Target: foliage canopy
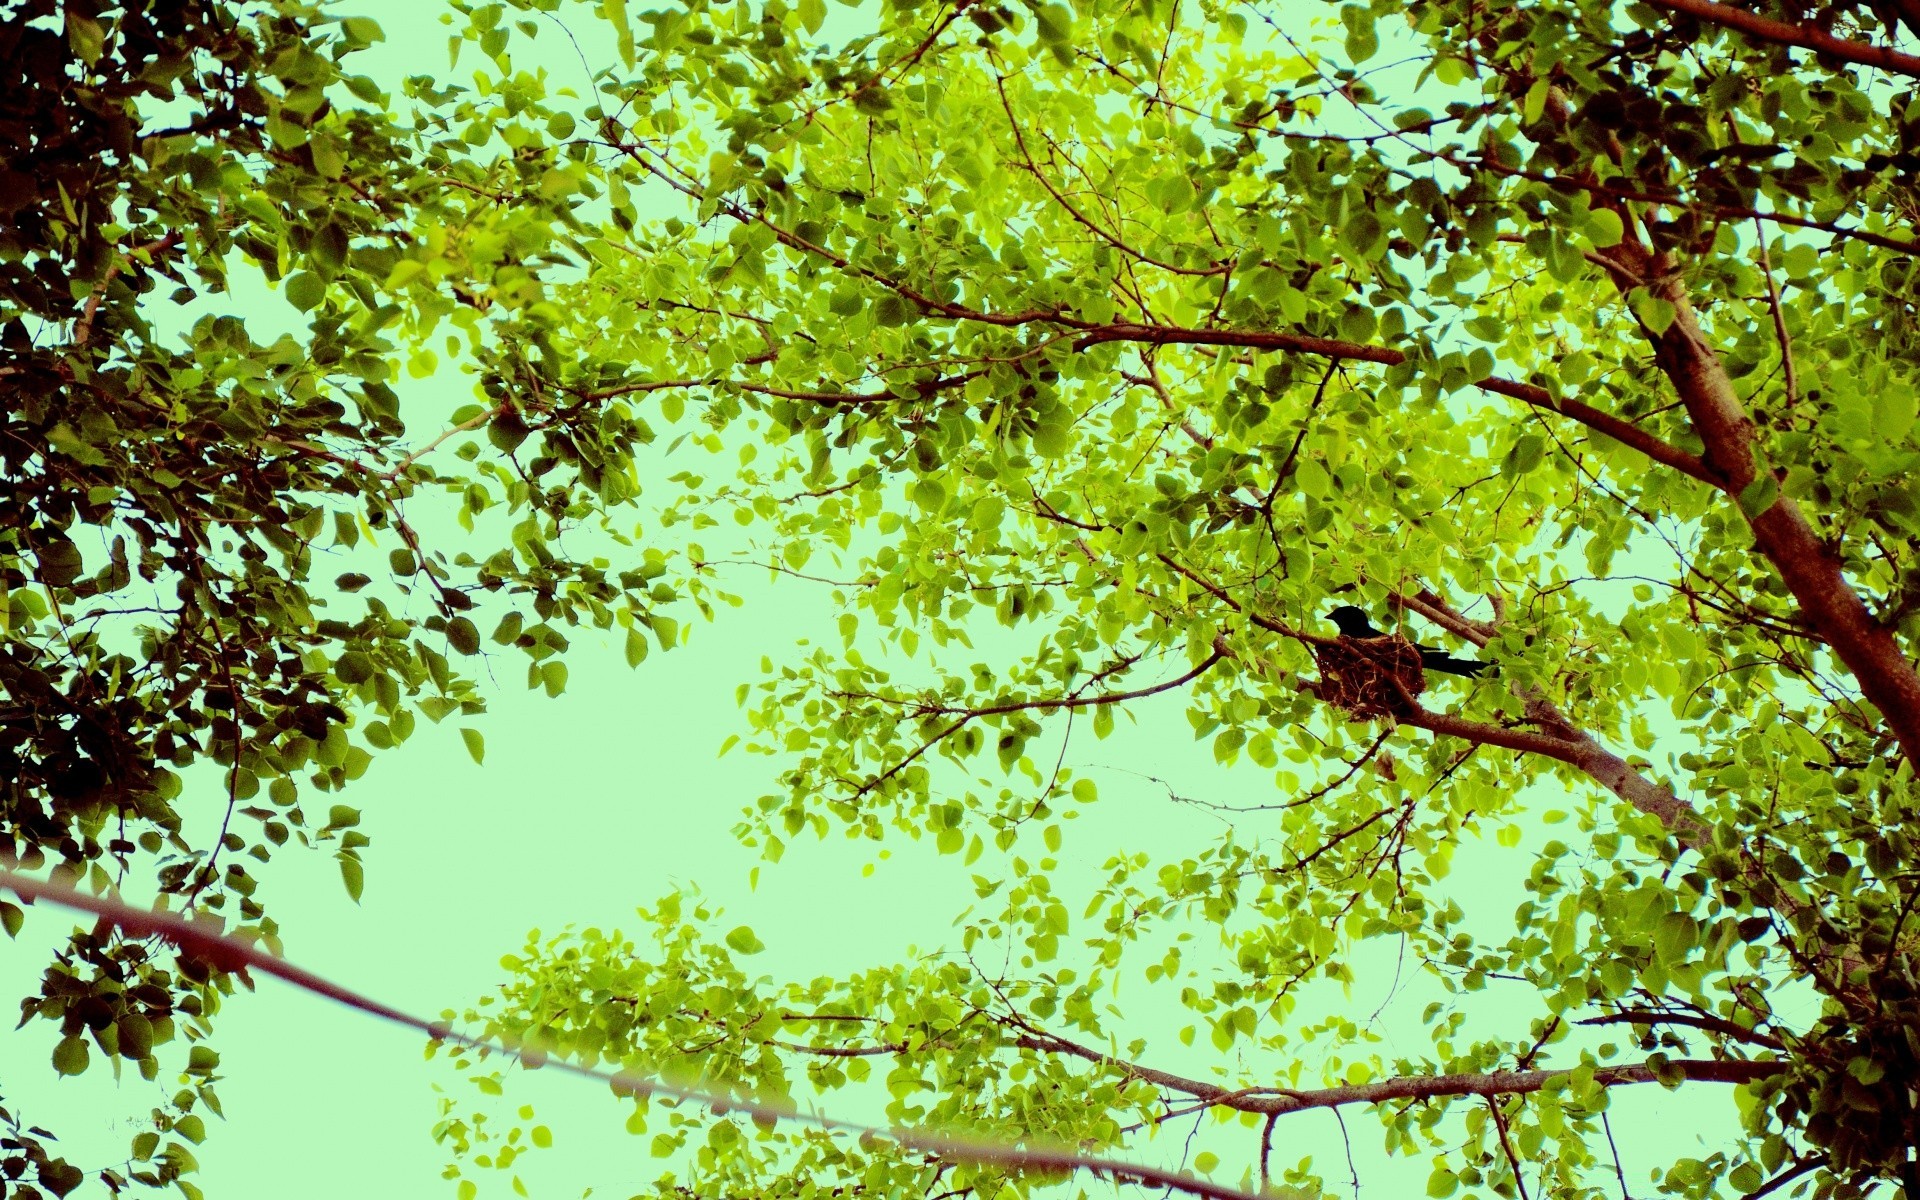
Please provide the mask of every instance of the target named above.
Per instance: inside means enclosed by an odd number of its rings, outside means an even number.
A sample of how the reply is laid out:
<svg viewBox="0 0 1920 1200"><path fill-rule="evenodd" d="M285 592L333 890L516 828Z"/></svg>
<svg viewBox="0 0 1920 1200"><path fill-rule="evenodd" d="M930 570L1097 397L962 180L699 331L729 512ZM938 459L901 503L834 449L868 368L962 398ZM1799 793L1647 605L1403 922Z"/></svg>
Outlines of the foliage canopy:
<svg viewBox="0 0 1920 1200"><path fill-rule="evenodd" d="M689 4L649 13L529 1L454 7L463 83L415 76L395 96L339 64L376 30L280 2L199 15L9 25L78 99L26 105L94 138L5 176L9 516L8 821L19 847L106 882L116 859L272 938L235 855L298 835L356 859L355 811L303 818L300 794L343 785L413 725L482 703L453 665L482 649L479 616L557 693L569 622L678 636L662 605L719 595L705 542L741 537L775 571L837 581L842 636L743 687L752 747L780 764L739 835L771 859L807 834L916 839L986 865L951 956L788 985L751 976L752 930L712 937L678 896L644 912L644 937L594 931L530 945L482 1027L563 1053L784 1100L884 1084L887 1119L1118 1153L1194 1111L1245 1123L1245 1185L1310 1196L1346 1183L1271 1160L1279 1119L1315 1107L1367 1107L1393 1150L1433 1159L1431 1190L1590 1196L1615 1185L1605 1112L1616 1090L1653 1083L1739 1089L1723 1148L1657 1173L1663 1195L1859 1194L1887 1180L1920 1197L1920 964L1914 770L1920 762L1920 451L1919 100L1914 6L1377 2L1330 7L1193 4ZM1070 848L1106 860L1088 895L1062 888L1068 817L1098 801L1063 742L1078 720L1104 739L1138 702L1175 691L1220 763L1271 782L1201 845ZM660 1195L1026 1194L1064 1181L680 1108L633 1117L673 1165ZM64 1023L67 1070L95 1044L158 1070L136 1033L184 1010L201 1032L227 976L160 964L107 929L76 941L29 1010ZM1304 1016L1314 980L1345 981L1380 939L1431 980L1422 1053L1381 1054L1366 1022ZM240 319L203 318L183 348L152 288L216 297L243 268L309 316L304 334L261 345ZM1499 664L1472 682L1397 668L1354 688L1380 656L1322 624L1336 603ZM388 378L450 329L484 399L410 437ZM1490 834L1525 892L1515 916L1466 909L1449 867ZM181 834L176 773L206 756L236 821L203 847ZM557 16L586 50L589 95L514 63ZM429 495L452 505L486 550L442 552L405 513ZM380 530L403 544L328 589L307 579L321 538L344 559ZM573 561L559 534L586 525L617 541L646 486L646 546ZM488 1167L518 1154L452 1101L438 1136ZM642 447L656 423L721 464L659 479ZM1213 1046L1207 1079L1156 1065L1178 1039ZM155 595L135 644L92 611ZM1534 1006L1525 1027L1475 1018L1503 988ZM156 132L128 117L140 96L195 110ZM1160 995L1188 1026L1142 1027Z"/></svg>

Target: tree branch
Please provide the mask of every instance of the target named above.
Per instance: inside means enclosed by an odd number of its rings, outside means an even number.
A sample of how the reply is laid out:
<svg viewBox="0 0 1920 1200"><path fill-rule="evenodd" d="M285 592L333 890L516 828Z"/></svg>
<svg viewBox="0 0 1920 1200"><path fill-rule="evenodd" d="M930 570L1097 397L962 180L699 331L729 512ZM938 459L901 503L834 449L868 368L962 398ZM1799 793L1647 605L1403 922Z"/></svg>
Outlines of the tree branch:
<svg viewBox="0 0 1920 1200"><path fill-rule="evenodd" d="M1831 58L1920 78L1920 57L1891 48L1848 41L1817 29L1786 23L1713 0L1646 0L1651 5L1738 31L1752 40L1811 50Z"/></svg>
<svg viewBox="0 0 1920 1200"><path fill-rule="evenodd" d="M1532 1093L1572 1072L1546 1069L1402 1076L1362 1084L1311 1090L1259 1087L1232 1089L1119 1059L1050 1033L1032 1030L1013 1039L1021 1048L1079 1058L1141 1081L1237 1111L1277 1115L1349 1105L1470 1096L1487 1097ZM1787 1062L1723 1059L1671 1060L1666 1069L1687 1081L1744 1084L1786 1071ZM1657 1082L1659 1075L1644 1063L1594 1068L1593 1079L1603 1087Z"/></svg>
<svg viewBox="0 0 1920 1200"><path fill-rule="evenodd" d="M1117 323L1105 326L1085 326L1072 345L1077 351L1105 342L1131 342L1158 345L1219 345L1306 354L1329 358L1396 366L1407 361L1406 353L1384 347L1274 331L1201 329L1131 323ZM1699 459L1631 423L1575 399L1556 399L1546 388L1490 376L1474 383L1478 389L1516 399L1542 410L1564 416L1704 483L1715 482Z"/></svg>
<svg viewBox="0 0 1920 1200"><path fill-rule="evenodd" d="M1618 254L1646 260L1639 274L1653 281L1648 290L1673 306L1674 318L1664 332L1647 331L1658 364L1671 381L1705 450L1703 460L1721 489L1738 504L1754 536L1756 547L1771 563L1800 606L1802 617L1817 631L1854 676L1867 700L1876 706L1909 763L1920 769L1920 675L1903 653L1892 630L1879 623L1846 578L1840 558L1813 527L1797 503L1781 490L1759 456L1759 435L1717 353L1700 328L1679 275L1663 255L1653 255L1631 242L1622 242Z"/></svg>
<svg viewBox="0 0 1920 1200"><path fill-rule="evenodd" d="M1251 1194L1182 1172L1084 1154L1067 1147L1025 1146L920 1127L883 1128L815 1113L796 1111L790 1104L764 1101L669 1083L632 1071L609 1072L548 1056L529 1042L471 1036L381 1003L282 960L245 941L217 932L209 920L193 921L174 913L139 909L115 898L82 893L66 886L0 869L0 885L28 900L42 899L97 916L133 938L160 937L178 946L184 953L251 982L247 971L256 970L356 1010L414 1030L434 1040L505 1055L531 1067L541 1065L607 1085L620 1095L666 1097L710 1107L717 1113L736 1112L769 1125L783 1121L857 1136L886 1139L904 1148L951 1159L1001 1167L1047 1171L1080 1171L1138 1185L1176 1190L1207 1200L1260 1200Z"/></svg>

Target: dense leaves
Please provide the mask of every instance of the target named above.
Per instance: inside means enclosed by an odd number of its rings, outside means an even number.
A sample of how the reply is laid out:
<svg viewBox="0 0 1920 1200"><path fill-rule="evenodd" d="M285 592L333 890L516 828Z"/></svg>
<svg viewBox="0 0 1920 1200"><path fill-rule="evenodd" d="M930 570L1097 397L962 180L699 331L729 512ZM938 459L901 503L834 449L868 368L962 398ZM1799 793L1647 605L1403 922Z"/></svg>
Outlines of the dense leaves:
<svg viewBox="0 0 1920 1200"><path fill-rule="evenodd" d="M483 1024L565 1055L697 1078L761 1098L879 1100L891 1120L1135 1154L1180 1114L1224 1118L1190 1165L1291 1196L1350 1187L1329 1161L1273 1162L1276 1123L1316 1107L1371 1109L1392 1152L1431 1160L1430 1193L1589 1196L1616 1184L1607 1109L1618 1090L1659 1084L1736 1090L1739 1119L1654 1174L1672 1196L1919 1189L1915 763L1920 762L1918 393L1919 15L1910 5L1647 3L910 3L456 3L446 78L370 79L351 65L379 27L285 0L203 5L0 0L0 48L25 71L0 94L0 338L5 826L22 861L102 885L135 878L276 945L252 866L292 839L334 850L351 895L363 885L358 811L306 812L430 721L484 707L461 662L514 646L532 687L562 692L570 623L623 628L630 664L681 636L666 607L744 561L836 590L840 641L777 657L743 691L750 747L779 765L738 832L770 860L807 834L924 840L981 872L948 956L782 986L740 968L761 938L675 896L643 913L645 939L592 930L531 943ZM676 1107L636 1109L668 1195L1030 1194L1064 1179ZM106 926L77 932L25 1012L58 1024L57 1072L124 1057L154 1079L170 1039L202 1040L232 977L190 953L164 958ZM1098 875L1070 871L1067 819L1101 802L1079 749L1169 694L1228 775L1167 788L1224 818L1196 834L1071 847ZM182 1090L103 1183L170 1183L190 1171L219 1058L193 1044ZM1324 997L1393 945L1426 981L1398 1050ZM1499 664L1480 680L1420 675L1399 642L1336 642L1325 613L1349 602L1392 632ZM468 1165L507 1169L545 1127L500 1128L452 1098L437 1134ZM627 516L656 426L724 467L664 467L644 551ZM561 20L596 89L578 96L516 59ZM1450 878L1456 856L1507 851L1518 911ZM55 1191L75 1178L26 1128L11 1159ZM406 384L464 367L476 398L440 406ZM1160 1066L1179 1044L1214 1055L1206 1080ZM433 512L475 536L464 552L435 545ZM219 815L213 843L189 841L186 808Z"/></svg>
<svg viewBox="0 0 1920 1200"><path fill-rule="evenodd" d="M539 377L547 275L580 264L578 206L592 195L576 154L545 138L550 115L512 95L475 98L425 79L377 82L352 70L353 55L382 38L378 23L301 4L6 0L0 13L0 415L0 814L8 852L27 867L158 895L278 945L258 871L290 839L335 853L349 894L359 897L366 836L352 807L311 810L412 734L418 713L434 721L485 707L460 663L481 649L475 618L484 612L530 660L535 685L559 692L569 624L645 626L672 594L655 560L572 559L556 539L637 490L630 452L652 432L622 405L537 404L517 397ZM184 1089L161 1103L125 1166L99 1172L106 1186L187 1184L202 1108L217 1108L212 1061L166 1045L204 1038L232 978L187 954L177 961L104 925L76 933L22 1013L59 1026L54 1068L67 1075L122 1058L154 1081L170 1056L185 1062ZM28 1133L15 1133L4 1189L71 1191L79 1175ZM479 374L478 401L450 411L403 380L433 373L442 356ZM418 532L422 513L482 534L457 554ZM7 933L20 931L21 910L5 906ZM495 451L463 435L488 426Z"/></svg>
<svg viewBox="0 0 1920 1200"><path fill-rule="evenodd" d="M1920 757L1915 236L1920 119L1909 76L1914 13L1900 5L1777 6L1760 25L1706 3L1220 5L1120 4L702 5L637 14L603 3L621 57L581 116L607 154L609 222L554 331L561 395L650 397L670 422L694 404L742 458L680 510L696 525L730 509L755 542L748 559L836 589L842 642L787 656L744 692L753 748L783 765L739 833L771 859L806 834L923 838L986 872L948 961L769 991L656 910L657 947L593 933L530 946L492 1024L580 1053L782 1096L886 1082L890 1116L1133 1150L1174 1115L1210 1108L1259 1132L1218 1145L1257 1183L1321 1191L1326 1163L1269 1163L1274 1120L1312 1106L1373 1105L1392 1151L1433 1157L1432 1189L1588 1195L1614 1183L1603 1123L1612 1091L1651 1082L1738 1087L1742 1120L1657 1175L1659 1191L1694 1197L1792 1187L1849 1195L1906 1175L1916 1129L1914 764ZM1136 702L1173 689L1220 763L1272 783L1269 797L1214 802L1228 824L1210 843L1079 847L1110 858L1090 894L1063 894L1062 819L1097 801L1076 734L1105 738ZM678 1157L661 1195L859 1189L1019 1195L1057 1183L673 1111L655 1147ZM1398 941L1428 975L1425 1052L1384 1055L1359 1020L1309 1018L1315 980L1345 981L1376 939ZM1358 653L1323 621L1342 602L1423 641L1473 647L1496 676L1387 680L1361 704L1322 673ZM1510 850L1521 905L1485 911L1448 871L1482 837ZM1156 1051L1199 1036L1221 1056L1205 1082L1155 1066ZM442 1134L472 1152L485 1135L451 1102ZM1517 986L1499 1022L1476 1018L1475 992Z"/></svg>

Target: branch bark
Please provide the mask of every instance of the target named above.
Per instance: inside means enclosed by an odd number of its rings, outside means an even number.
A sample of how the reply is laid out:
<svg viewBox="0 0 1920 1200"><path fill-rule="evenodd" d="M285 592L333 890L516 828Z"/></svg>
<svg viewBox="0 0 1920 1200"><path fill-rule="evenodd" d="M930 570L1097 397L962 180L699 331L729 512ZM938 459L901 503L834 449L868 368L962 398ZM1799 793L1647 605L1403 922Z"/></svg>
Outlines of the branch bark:
<svg viewBox="0 0 1920 1200"><path fill-rule="evenodd" d="M1571 1074L1568 1070L1527 1070L1399 1076L1365 1084L1307 1090L1264 1087L1233 1089L1115 1058L1056 1035L1035 1031L1015 1037L1015 1045L1041 1053L1063 1054L1101 1065L1127 1076L1211 1103L1250 1113L1276 1115L1349 1105L1470 1096L1488 1097L1536 1092ZM1788 1064L1781 1061L1690 1059L1669 1061L1667 1071L1687 1081L1744 1084L1786 1071ZM1646 1064L1595 1067L1592 1078L1603 1087L1657 1082L1661 1076Z"/></svg>
<svg viewBox="0 0 1920 1200"><path fill-rule="evenodd" d="M379 1002L269 954L250 943L213 930L209 922L189 920L173 913L138 909L113 897L93 895L4 869L11 863L0 862L0 886L30 901L40 899L94 915L131 938L161 937L194 957L248 980L249 969L282 979L296 987L442 1041L503 1054L531 1066L542 1065L607 1085L620 1095L669 1097L709 1107L716 1113L737 1112L769 1125L783 1121L859 1136L881 1138L907 1149L955 1160L1005 1167L1087 1173L1137 1185L1175 1190L1207 1200L1261 1200L1250 1193L1181 1172L1081 1153L1072 1148L1028 1145L912 1127L885 1128L794 1109L790 1104L756 1100L664 1082L633 1071L610 1072L547 1056L535 1046L468 1035Z"/></svg>
<svg viewBox="0 0 1920 1200"><path fill-rule="evenodd" d="M1891 48L1849 41L1817 29L1786 23L1713 0L1647 0L1651 5L1737 31L1755 41L1803 48L1836 59L1920 78L1920 57Z"/></svg>
<svg viewBox="0 0 1920 1200"><path fill-rule="evenodd" d="M1088 328L1072 342L1077 351L1097 344L1116 341L1156 345L1217 345L1306 354L1333 359L1397 366L1407 361L1407 354L1385 347L1275 331L1206 329L1124 323ZM1699 459L1629 422L1575 399L1557 399L1545 388L1491 375L1472 384L1482 390L1516 399L1541 410L1564 416L1634 449L1643 455L1703 482L1715 482Z"/></svg>
<svg viewBox="0 0 1920 1200"><path fill-rule="evenodd" d="M1802 615L1854 675L1866 699L1876 706L1910 764L1920 770L1920 676L1900 648L1891 629L1879 623L1845 577L1841 561L1792 498L1780 492L1762 458L1757 431L1717 353L1701 329L1674 264L1628 240L1618 250L1641 277L1651 280L1649 291L1673 306L1674 318L1664 332L1647 331L1659 366L1671 381L1704 448L1703 461L1718 487L1736 501L1748 522L1758 550L1772 565L1799 605Z"/></svg>

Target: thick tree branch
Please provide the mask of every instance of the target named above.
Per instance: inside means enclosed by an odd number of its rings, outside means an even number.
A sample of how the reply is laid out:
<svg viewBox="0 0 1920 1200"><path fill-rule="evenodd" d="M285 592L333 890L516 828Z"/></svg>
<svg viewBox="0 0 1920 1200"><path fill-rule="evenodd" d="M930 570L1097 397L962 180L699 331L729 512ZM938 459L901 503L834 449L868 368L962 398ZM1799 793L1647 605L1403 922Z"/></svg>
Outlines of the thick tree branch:
<svg viewBox="0 0 1920 1200"><path fill-rule="evenodd" d="M1644 775L1585 733L1563 724L1563 735L1547 734L1478 722L1416 706L1413 711L1400 717L1402 723L1481 744L1543 755L1579 769L1636 809L1658 819L1683 847L1695 849L1709 841L1710 829L1689 804L1671 790Z"/></svg>
<svg viewBox="0 0 1920 1200"><path fill-rule="evenodd" d="M1638 810L1659 819L1685 848L1696 849L1709 837L1709 827L1693 807L1670 788L1650 779L1576 726L1544 695L1535 690L1523 696L1529 717L1551 733L1514 730L1467 721L1454 715L1418 709L1404 723L1518 751L1544 754L1583 771ZM1414 595L1395 595L1393 600L1480 647L1488 645L1490 630L1463 617L1435 593L1424 591Z"/></svg>
<svg viewBox="0 0 1920 1200"><path fill-rule="evenodd" d="M1565 1070L1516 1070L1489 1072L1399 1076L1366 1084L1309 1090L1263 1087L1233 1089L1116 1058L1055 1035L1035 1030L1015 1037L1015 1045L1030 1050L1079 1058L1168 1090L1176 1091L1216 1105L1250 1113L1285 1115L1302 1111L1351 1105L1470 1096L1488 1097L1536 1092L1572 1072ZM1785 1061L1707 1060L1671 1060L1667 1065L1670 1076L1690 1081L1742 1084L1773 1076L1787 1069ZM1593 1079L1603 1087L1656 1082L1660 1077L1651 1066L1635 1064L1594 1068Z"/></svg>
<svg viewBox="0 0 1920 1200"><path fill-rule="evenodd" d="M1840 558L1813 527L1797 503L1781 491L1760 455L1759 435L1717 353L1699 327L1689 297L1671 263L1630 243L1622 243L1619 253L1643 260L1639 274L1654 281L1649 290L1673 306L1674 319L1663 332L1648 331L1658 363L1673 385L1705 450L1703 460L1719 487L1735 500L1748 521L1757 548L1771 563L1800 606L1802 616L1852 672L1866 699L1877 707L1908 761L1920 769L1920 676L1900 648L1892 630L1879 623L1846 578Z"/></svg>
<svg viewBox="0 0 1920 1200"><path fill-rule="evenodd" d="M1275 331L1207 329L1125 323L1087 327L1073 342L1075 350L1106 342L1130 342L1157 345L1217 345L1306 354L1328 358L1396 366L1407 361L1408 355L1389 348ZM1602 410L1573 399L1556 399L1546 388L1490 376L1473 384L1482 390L1516 399L1536 408L1564 416L1702 482L1713 483L1700 460L1635 425Z"/></svg>
<svg viewBox="0 0 1920 1200"><path fill-rule="evenodd" d="M114 898L80 892L66 886L0 869L0 885L30 901L40 899L95 915L131 938L159 937L176 945L185 953L250 982L249 969L276 977L301 989L439 1040L496 1053L608 1085L619 1095L667 1097L711 1107L716 1113L737 1112L769 1125L783 1121L854 1135L889 1140L904 1148L955 1160L1009 1168L1049 1171L1082 1171L1127 1183L1175 1190L1210 1200L1259 1200L1249 1193L1180 1172L1080 1153L1070 1148L1028 1146L919 1128L883 1128L794 1109L790 1104L763 1101L668 1083L631 1071L610 1072L546 1056L535 1045L471 1036L381 1003L278 958L245 941L214 931L210 921L192 921L173 913L138 909Z"/></svg>
<svg viewBox="0 0 1920 1200"><path fill-rule="evenodd" d="M1713 0L1647 0L1651 5L1737 31L1755 41L1808 49L1835 59L1903 74L1920 77L1920 57L1891 48L1848 41L1818 29L1786 23Z"/></svg>

